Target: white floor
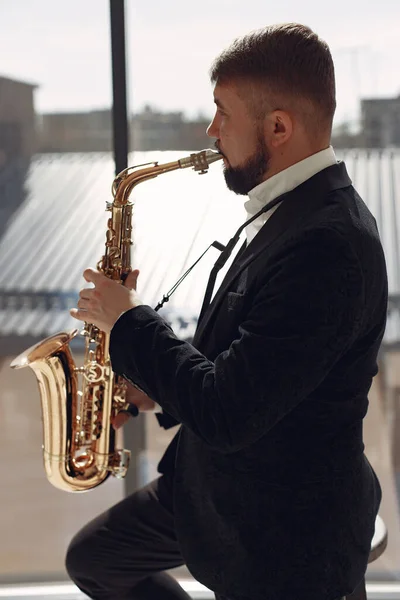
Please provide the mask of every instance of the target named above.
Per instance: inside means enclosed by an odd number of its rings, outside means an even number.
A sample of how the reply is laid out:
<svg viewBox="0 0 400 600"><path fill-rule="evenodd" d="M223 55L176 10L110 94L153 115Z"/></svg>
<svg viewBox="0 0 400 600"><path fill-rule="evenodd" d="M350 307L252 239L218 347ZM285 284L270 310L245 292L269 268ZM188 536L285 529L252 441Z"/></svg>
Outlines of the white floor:
<svg viewBox="0 0 400 600"><path fill-rule="evenodd" d="M10 586L0 586L0 598L6 600L12 600L16 599L23 600L41 599L52 600L83 600L87 597L80 592L74 585L66 583L55 583L51 584L14 585ZM367 590L368 600L400 600L400 582L396 583L374 583L367 583ZM182 587L192 596L193 600L207 600L214 599L214 594L209 590L197 582L188 580L179 580Z"/></svg>
<svg viewBox="0 0 400 600"><path fill-rule="evenodd" d="M13 599L26 600L36 599L57 600L83 600L88 597L81 593L73 584L63 583L54 583L52 584L40 584L24 585L0 586L0 599L9 600ZM179 582L186 591L192 596L193 600L214 600L214 594L209 590L198 582L187 580L179 580Z"/></svg>

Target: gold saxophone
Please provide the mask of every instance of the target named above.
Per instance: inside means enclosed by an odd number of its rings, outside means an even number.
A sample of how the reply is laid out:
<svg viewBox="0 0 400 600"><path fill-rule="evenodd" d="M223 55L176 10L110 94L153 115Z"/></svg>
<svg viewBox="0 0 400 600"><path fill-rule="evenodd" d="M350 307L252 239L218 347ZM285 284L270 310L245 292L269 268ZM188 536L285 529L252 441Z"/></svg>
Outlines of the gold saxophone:
<svg viewBox="0 0 400 600"><path fill-rule="evenodd" d="M105 481L110 474L120 478L125 476L129 463L130 451L116 448L115 432L111 424L112 417L129 405L125 402L126 387L125 380L112 372L109 353L109 336L91 324L85 324L82 334L85 338L85 348L83 364L80 368L75 364L69 344L78 333L77 329L52 335L28 349L12 361L11 368L31 367L37 378L41 400L43 424L43 456L46 475L51 484L62 490L73 492L90 490ZM112 213L107 224L105 253L96 268L111 279L123 283L131 268L132 203L128 201L133 188L140 183L177 169L192 167L201 174L206 172L211 163L223 157L213 150L205 150L173 162L163 164L149 163L126 169L117 175L112 184L113 203L107 203L107 210Z"/></svg>

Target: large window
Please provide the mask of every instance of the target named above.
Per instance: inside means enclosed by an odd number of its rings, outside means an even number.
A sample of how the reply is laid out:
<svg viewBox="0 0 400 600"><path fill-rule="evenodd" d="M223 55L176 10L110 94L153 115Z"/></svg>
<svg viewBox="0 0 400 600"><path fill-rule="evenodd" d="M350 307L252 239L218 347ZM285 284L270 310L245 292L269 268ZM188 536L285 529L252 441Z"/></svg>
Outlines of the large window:
<svg viewBox="0 0 400 600"><path fill-rule="evenodd" d="M78 288L70 276L74 272L81 281L82 265L100 259L105 239L104 223L95 224L102 217L114 171L111 154L112 140L110 112L112 94L109 13L109 4L106 0L72 1L65 3L53 3L46 0L13 2L0 1L0 251L2 270L0 286L0 327L1 331L0 384L1 515L0 580L13 582L65 578L64 555L69 540L81 525L123 496L123 484L113 479L89 494L75 495L64 493L52 487L45 478L42 463L42 433L40 401L34 374L29 370L12 371L9 366L12 357L35 341L56 331L75 326L68 317L67 307ZM100 185L98 177L105 177Z"/></svg>
<svg viewBox="0 0 400 600"><path fill-rule="evenodd" d="M16 353L49 334L76 326L67 314L82 284L82 269L99 261L104 248L106 216L104 210L114 175L111 108L112 96L109 8L108 0L69 0L68 4L41 0L0 1L0 313L0 405L1 499L0 581L65 579L64 553L72 534L91 518L124 496L124 485L114 479L85 495L69 495L52 488L46 481L41 462L42 427L40 402L35 379L30 370L12 371L8 365ZM269 2L262 0L204 0L198 6L183 0L143 2L126 1L126 14L130 152L129 164L174 160L210 144L205 132L214 110L208 71L214 58L234 38L269 23L296 21L309 25L328 41L336 64L337 104L333 141L338 157L345 160L354 183L377 219L388 262L391 302L387 333L380 358L380 371L371 388L369 413L365 423L366 453L381 479L384 494L380 513L389 529L389 546L381 558L369 566L369 579L399 579L400 549L399 509L400 505L400 288L399 239L400 157L398 79L400 4L397 0L382 0L380 4L340 0L329 6L316 0ZM144 300L154 306L211 241L226 243L245 216L242 199L227 191L219 165L212 165L209 174L200 178L190 171L170 173L135 189L134 262L141 270L139 285ZM181 337L192 337L208 274L216 256L212 249L174 295L165 312ZM146 426L146 448L137 458L141 483L156 475L156 464L173 432L165 432L156 425L154 415L139 417Z"/></svg>

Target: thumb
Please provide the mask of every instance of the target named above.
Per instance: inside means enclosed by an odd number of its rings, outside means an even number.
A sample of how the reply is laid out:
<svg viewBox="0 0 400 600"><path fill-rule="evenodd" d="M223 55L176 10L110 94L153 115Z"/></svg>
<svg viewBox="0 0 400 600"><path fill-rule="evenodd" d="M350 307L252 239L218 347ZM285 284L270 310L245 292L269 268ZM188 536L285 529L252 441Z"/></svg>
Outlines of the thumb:
<svg viewBox="0 0 400 600"><path fill-rule="evenodd" d="M125 287L132 290L136 290L137 285L137 281L139 274L139 270L137 269L132 271L128 274L128 275L124 283Z"/></svg>
<svg viewBox="0 0 400 600"><path fill-rule="evenodd" d="M130 415L128 413L124 412L120 412L111 419L111 423L115 431L116 430L120 428L130 419Z"/></svg>

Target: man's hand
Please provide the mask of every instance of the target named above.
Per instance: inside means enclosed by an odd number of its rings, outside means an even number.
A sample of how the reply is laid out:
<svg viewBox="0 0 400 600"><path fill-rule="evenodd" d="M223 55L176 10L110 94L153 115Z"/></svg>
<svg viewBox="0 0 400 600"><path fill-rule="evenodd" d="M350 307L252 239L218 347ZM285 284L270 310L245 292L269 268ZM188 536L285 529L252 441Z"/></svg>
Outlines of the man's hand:
<svg viewBox="0 0 400 600"><path fill-rule="evenodd" d="M143 392L142 392L135 387L129 382L126 382L127 387L126 394L126 401L134 405L138 408L139 412L143 412L153 410L156 404L152 399ZM112 420L112 424L114 429L118 429L126 423L129 419L130 415L124 412L119 412Z"/></svg>
<svg viewBox="0 0 400 600"><path fill-rule="evenodd" d="M82 321L93 324L102 331L109 333L117 320L123 313L130 309L143 304L135 292L139 271L135 270L129 273L124 285L110 279L101 273L93 269L86 269L83 275L86 281L93 283L95 287L82 289L79 295L78 308L74 308L70 310L70 314L75 318Z"/></svg>

